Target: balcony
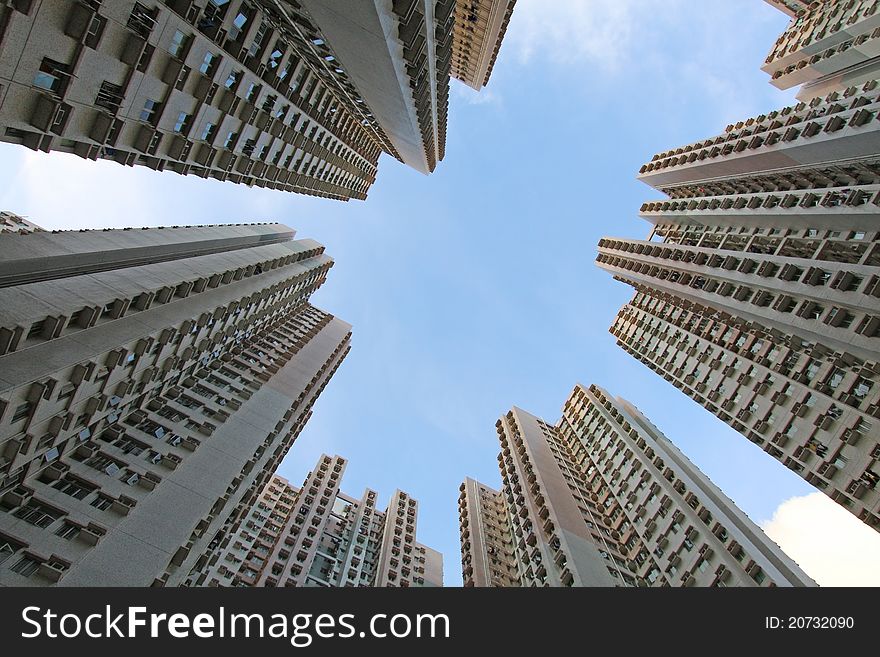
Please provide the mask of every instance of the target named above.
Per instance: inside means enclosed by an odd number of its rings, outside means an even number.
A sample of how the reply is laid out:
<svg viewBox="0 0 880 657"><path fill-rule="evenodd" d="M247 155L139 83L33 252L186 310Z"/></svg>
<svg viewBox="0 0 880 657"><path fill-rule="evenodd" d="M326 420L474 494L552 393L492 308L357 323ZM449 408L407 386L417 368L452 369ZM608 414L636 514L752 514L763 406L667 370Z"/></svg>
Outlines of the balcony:
<svg viewBox="0 0 880 657"><path fill-rule="evenodd" d="M30 119L30 125L43 132L50 132L60 135L66 126L72 112L72 107L51 96L41 93L37 97Z"/></svg>

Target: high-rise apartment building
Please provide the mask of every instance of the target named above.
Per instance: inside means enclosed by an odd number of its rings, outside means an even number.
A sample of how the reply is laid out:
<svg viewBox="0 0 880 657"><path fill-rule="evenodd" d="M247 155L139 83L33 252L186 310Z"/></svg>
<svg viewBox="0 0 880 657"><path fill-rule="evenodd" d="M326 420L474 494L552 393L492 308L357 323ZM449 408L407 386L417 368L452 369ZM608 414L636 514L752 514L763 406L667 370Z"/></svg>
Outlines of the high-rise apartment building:
<svg viewBox="0 0 880 657"><path fill-rule="evenodd" d="M768 0L793 18L791 24L775 43L761 68L770 76L773 85L783 90L803 85L797 97L808 100L843 87L856 85L877 78L880 71L880 14L875 0L828 0L809 2L801 0Z"/></svg>
<svg viewBox="0 0 880 657"><path fill-rule="evenodd" d="M71 152L88 159L103 159L256 186L341 199L364 199L375 177L379 155L383 151L424 173L432 172L445 150L454 0L410 0L351 2L340 0L122 0L113 2L29 0L0 2L0 140L22 144L34 150Z"/></svg>
<svg viewBox="0 0 880 657"><path fill-rule="evenodd" d="M814 582L629 402L613 398L597 386L577 386L566 402L561 419L553 426L515 407L496 423L501 449L498 459L503 483L500 493L470 479L461 486L459 501L464 586L815 586Z"/></svg>
<svg viewBox="0 0 880 657"><path fill-rule="evenodd" d="M0 235L0 578L1 585L178 585L206 561L230 524L246 512L309 418L312 405L348 352L351 326L308 304L310 296L324 281L333 262L313 240L294 240L293 230L277 224L63 231Z"/></svg>
<svg viewBox="0 0 880 657"><path fill-rule="evenodd" d="M777 8L793 18L797 16L799 11L807 10L812 3L813 0L764 0L769 4Z"/></svg>
<svg viewBox="0 0 880 657"><path fill-rule="evenodd" d="M519 580L513 548L513 539L503 493L467 477L460 488L459 503L459 513L462 548L463 585L467 587L504 587L519 586Z"/></svg>
<svg viewBox="0 0 880 657"><path fill-rule="evenodd" d="M452 76L478 91L488 83L513 11L517 0L457 0L455 8L455 20L453 34Z"/></svg>
<svg viewBox="0 0 880 657"><path fill-rule="evenodd" d="M226 535L200 571L191 573L190 584L211 586L400 587L442 586L442 554L416 541L417 501L402 491L395 491L385 511L376 508L377 492L367 489L359 499L347 495L339 489L347 461L343 457L323 455L299 490L277 475L267 483L254 506Z"/></svg>
<svg viewBox="0 0 880 657"><path fill-rule="evenodd" d="M778 87L807 83L801 94L821 89L821 96L728 126L723 134L659 154L641 168L639 178L668 197L642 205L641 216L653 225L645 240L605 238L599 242L598 265L637 290L633 300L622 309L611 329L619 345L872 527L880 531L880 183L880 86L876 80L853 82L874 64L868 51L880 12L877 2L784 3L798 15L767 61L780 65L809 54L808 63L774 76ZM823 58L816 49L829 47L828 38L837 44L835 53Z"/></svg>
<svg viewBox="0 0 880 657"><path fill-rule="evenodd" d="M385 151L422 173L430 173L445 156L445 148L455 0L369 0L353 3L348 0L300 0L300 4L310 13L334 51L359 95L354 103L366 105L368 116L383 128L386 140Z"/></svg>
<svg viewBox="0 0 880 657"><path fill-rule="evenodd" d="M43 231L41 227L21 216L11 212L5 211L0 211L0 233L14 233L25 234Z"/></svg>

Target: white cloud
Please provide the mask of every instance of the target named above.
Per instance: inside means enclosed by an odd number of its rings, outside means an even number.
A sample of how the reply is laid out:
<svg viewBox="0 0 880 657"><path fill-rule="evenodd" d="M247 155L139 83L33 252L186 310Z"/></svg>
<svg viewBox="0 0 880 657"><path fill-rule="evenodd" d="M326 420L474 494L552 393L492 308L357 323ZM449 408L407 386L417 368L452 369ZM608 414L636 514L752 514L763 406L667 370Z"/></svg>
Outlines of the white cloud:
<svg viewBox="0 0 880 657"><path fill-rule="evenodd" d="M524 63L535 57L542 57L559 64L570 64L587 61L610 69L618 69L639 34L656 23L656 17L675 10L676 0L519 0L506 41Z"/></svg>
<svg viewBox="0 0 880 657"><path fill-rule="evenodd" d="M716 117L719 127L790 102L794 94L777 92L759 70L764 50L755 55L756 38L760 38L759 49L769 48L776 35L784 29L787 19L783 14L760 2L734 2L698 0L518 0L504 46L520 65L533 64L547 68L547 74L552 76L554 68L574 86L593 90L602 78L621 86L621 97L628 98L630 81L640 80L635 92L650 94L656 106L675 104L686 88L701 90L694 97L703 99L701 112L706 117ZM745 21L755 26L761 37L740 35L726 27ZM694 112L692 107L680 107L680 113Z"/></svg>
<svg viewBox="0 0 880 657"><path fill-rule="evenodd" d="M816 492L806 496L792 498L782 503L775 512L772 519L761 524L769 537L773 540L812 577L822 586L880 586L880 535L822 493Z"/></svg>
<svg viewBox="0 0 880 657"><path fill-rule="evenodd" d="M26 211L37 224L50 229L71 229L85 226L93 228L127 226L133 219L130 215L140 215L139 225L160 223L162 218L153 211L153 200L141 182L142 177L165 175L147 170L139 175L132 175L133 170L112 162L101 161L95 162L86 161L74 155L59 153L48 154L21 149L16 153L21 159L15 195L23 198ZM104 212L98 217L97 208ZM100 195L100 204L95 200Z"/></svg>
<svg viewBox="0 0 880 657"><path fill-rule="evenodd" d="M500 105L503 99L501 95L495 91L484 88L479 92L464 84L453 80L452 87L452 91L456 98L459 98L469 105L484 105L489 104Z"/></svg>

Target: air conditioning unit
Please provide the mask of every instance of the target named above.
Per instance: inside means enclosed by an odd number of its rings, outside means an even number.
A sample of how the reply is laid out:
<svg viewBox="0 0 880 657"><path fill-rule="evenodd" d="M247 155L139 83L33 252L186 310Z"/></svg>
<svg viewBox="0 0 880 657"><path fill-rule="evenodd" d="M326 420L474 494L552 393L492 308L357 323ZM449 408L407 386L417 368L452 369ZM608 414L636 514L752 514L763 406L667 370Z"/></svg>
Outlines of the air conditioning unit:
<svg viewBox="0 0 880 657"><path fill-rule="evenodd" d="M132 486L137 484L140 479L140 475L136 473L133 473L123 481L128 485Z"/></svg>

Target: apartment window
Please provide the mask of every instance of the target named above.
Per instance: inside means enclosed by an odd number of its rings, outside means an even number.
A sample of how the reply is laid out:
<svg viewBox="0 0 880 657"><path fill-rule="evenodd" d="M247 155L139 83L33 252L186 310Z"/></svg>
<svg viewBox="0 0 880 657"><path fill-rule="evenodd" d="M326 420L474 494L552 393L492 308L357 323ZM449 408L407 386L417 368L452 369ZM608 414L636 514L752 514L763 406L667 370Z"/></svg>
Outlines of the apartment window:
<svg viewBox="0 0 880 657"><path fill-rule="evenodd" d="M144 104L144 107L140 114L139 120L152 124L158 115L161 106L161 102L151 99L147 99Z"/></svg>
<svg viewBox="0 0 880 657"><path fill-rule="evenodd" d="M252 102L256 97L259 91L259 88L256 83L251 83L249 86L245 97L247 101Z"/></svg>
<svg viewBox="0 0 880 657"><path fill-rule="evenodd" d="M269 28L269 24L264 20L260 25L260 26L249 49L249 56L255 56L261 47Z"/></svg>
<svg viewBox="0 0 880 657"><path fill-rule="evenodd" d="M176 30L173 36L169 47L169 51L172 56L179 58L183 55L190 40L190 35L186 34L180 30Z"/></svg>
<svg viewBox="0 0 880 657"><path fill-rule="evenodd" d="M247 15L240 11L236 16L232 23L232 25L227 36L234 41L238 39L249 19Z"/></svg>
<svg viewBox="0 0 880 657"><path fill-rule="evenodd" d="M201 135L201 140L208 142L212 142L216 134L218 125L211 123L207 123L204 128Z"/></svg>
<svg viewBox="0 0 880 657"><path fill-rule="evenodd" d="M174 131L181 134L186 134L189 130L190 124L191 126L192 115L184 112L180 112L178 116L176 123L175 121Z"/></svg>
<svg viewBox="0 0 880 657"><path fill-rule="evenodd" d="M63 512L40 503L34 500L30 500L26 505L21 507L15 511L14 516L40 528L45 528L49 526L63 515Z"/></svg>
<svg viewBox="0 0 880 657"><path fill-rule="evenodd" d="M151 32L155 24L155 17L159 9L149 9L140 3L136 2L129 17L127 25L131 29L144 39L148 39Z"/></svg>
<svg viewBox="0 0 880 657"><path fill-rule="evenodd" d="M224 143L224 148L229 149L233 147L238 136L238 132L230 131L228 134L226 139Z"/></svg>
<svg viewBox="0 0 880 657"><path fill-rule="evenodd" d="M851 391L851 394L861 400L866 397L873 387L873 383L869 380L863 377L860 377Z"/></svg>
<svg viewBox="0 0 880 657"><path fill-rule="evenodd" d="M228 76L224 84L227 89L234 90L237 86L242 78L243 72L240 70L233 70Z"/></svg>
<svg viewBox="0 0 880 657"><path fill-rule="evenodd" d="M114 500L108 496L100 494L90 503L91 506L100 510L105 510L110 508Z"/></svg>
<svg viewBox="0 0 880 657"><path fill-rule="evenodd" d="M835 368L830 375L826 381L827 385L833 390L836 390L844 378L844 373L840 368Z"/></svg>
<svg viewBox="0 0 880 657"><path fill-rule="evenodd" d="M215 71L219 59L218 55L209 51L206 53L199 70L203 74L210 77Z"/></svg>
<svg viewBox="0 0 880 657"><path fill-rule="evenodd" d="M10 421L13 424L29 416L32 406L32 402L25 402L25 403L17 407Z"/></svg>
<svg viewBox="0 0 880 657"><path fill-rule="evenodd" d="M69 65L47 58L43 58L41 65L33 80L33 84L38 87L60 95L63 91L66 84L70 76Z"/></svg>
<svg viewBox="0 0 880 657"><path fill-rule="evenodd" d="M277 100L277 95L271 94L266 97L263 103L262 108L265 112L271 113Z"/></svg>
<svg viewBox="0 0 880 657"><path fill-rule="evenodd" d="M29 555L23 555L11 568L11 570L25 577L30 577L40 567L40 562Z"/></svg>
<svg viewBox="0 0 880 657"><path fill-rule="evenodd" d="M82 529L77 525L68 521L67 521L54 533L58 536L66 540L72 540L78 536Z"/></svg>
<svg viewBox="0 0 880 657"><path fill-rule="evenodd" d="M24 546L23 545L4 538L0 538L0 564L1 564L11 557Z"/></svg>
<svg viewBox="0 0 880 657"><path fill-rule="evenodd" d="M122 87L105 80L101 85L95 101L96 105L105 109L115 114L119 111L121 105L124 99Z"/></svg>
<svg viewBox="0 0 880 657"><path fill-rule="evenodd" d="M66 477L57 481L52 487L57 490L76 499L82 500L97 488L78 480Z"/></svg>
<svg viewBox="0 0 880 657"><path fill-rule="evenodd" d="M284 57L285 46L284 41L278 40L270 54L267 64L270 69L274 69L278 67L282 58Z"/></svg>
<svg viewBox="0 0 880 657"><path fill-rule="evenodd" d="M293 68L295 68L291 61L288 61L278 73L278 78L283 81L288 75Z"/></svg>

